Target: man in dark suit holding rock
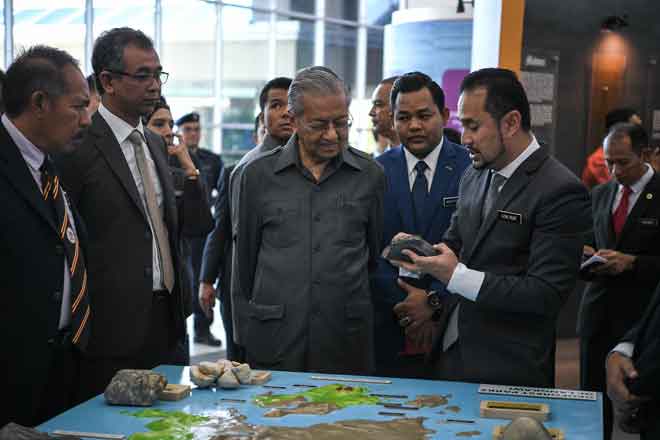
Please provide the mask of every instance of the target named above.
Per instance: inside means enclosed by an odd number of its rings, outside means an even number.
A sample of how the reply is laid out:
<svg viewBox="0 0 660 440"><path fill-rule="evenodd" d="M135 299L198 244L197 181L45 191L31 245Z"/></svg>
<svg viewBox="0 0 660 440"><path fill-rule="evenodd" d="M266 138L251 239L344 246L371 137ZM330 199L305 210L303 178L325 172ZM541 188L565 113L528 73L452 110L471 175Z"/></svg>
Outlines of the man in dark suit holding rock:
<svg viewBox="0 0 660 440"><path fill-rule="evenodd" d="M471 73L463 80L459 102L459 116L464 128L462 140L469 151L473 166L467 170L461 181L457 208L443 243L435 246L439 256L422 257L406 251L415 264L397 262L405 269L429 274L446 284L451 295L446 304L453 300L456 304L443 333L436 343L436 376L441 379L528 386L553 387L554 381L555 326L560 309L576 283L582 252L583 236L591 227L589 200L586 190L576 177L542 148L531 132L530 109L524 89L514 73L504 69L483 69Z"/></svg>

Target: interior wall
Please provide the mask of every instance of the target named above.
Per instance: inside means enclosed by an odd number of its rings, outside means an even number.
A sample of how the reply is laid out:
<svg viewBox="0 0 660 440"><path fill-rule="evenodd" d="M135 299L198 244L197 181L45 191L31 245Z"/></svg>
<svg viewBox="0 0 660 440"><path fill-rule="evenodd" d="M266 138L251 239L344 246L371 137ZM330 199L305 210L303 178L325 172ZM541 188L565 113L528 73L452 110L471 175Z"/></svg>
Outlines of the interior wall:
<svg viewBox="0 0 660 440"><path fill-rule="evenodd" d="M656 23L660 12L660 3L656 0L600 0L596 2L582 2L571 0L526 0L523 40L524 48L558 51L560 57L558 82L556 140L556 157L577 174L581 173L587 156L597 146L588 140L589 115L591 105L592 65L594 52L599 48L603 37L600 24L606 16L627 14L630 25L617 33L626 41L626 66L623 78L623 92L620 106L631 106L641 112L646 129L651 130L652 109L660 109L660 91L653 83L654 66L648 60L660 57L660 26ZM604 120L601 127L604 132Z"/></svg>

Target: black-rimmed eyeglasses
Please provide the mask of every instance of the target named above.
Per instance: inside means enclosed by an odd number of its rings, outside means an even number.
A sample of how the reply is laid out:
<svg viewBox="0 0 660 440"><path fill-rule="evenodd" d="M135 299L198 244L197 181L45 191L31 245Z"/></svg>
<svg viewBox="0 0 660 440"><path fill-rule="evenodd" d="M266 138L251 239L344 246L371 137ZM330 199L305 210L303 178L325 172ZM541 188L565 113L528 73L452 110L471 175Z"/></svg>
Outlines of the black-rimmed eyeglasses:
<svg viewBox="0 0 660 440"><path fill-rule="evenodd" d="M106 70L107 72L132 78L136 81L144 83L149 81L155 79L161 84L166 83L169 76L169 73L162 71L155 72L151 73L141 73L133 74L126 72L114 70Z"/></svg>

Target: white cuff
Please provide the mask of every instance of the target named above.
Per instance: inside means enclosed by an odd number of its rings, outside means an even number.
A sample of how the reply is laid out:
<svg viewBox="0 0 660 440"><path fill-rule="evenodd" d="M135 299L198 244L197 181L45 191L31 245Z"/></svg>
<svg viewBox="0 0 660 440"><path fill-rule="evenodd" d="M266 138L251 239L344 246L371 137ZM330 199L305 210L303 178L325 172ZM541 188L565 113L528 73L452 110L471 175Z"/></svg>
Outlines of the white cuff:
<svg viewBox="0 0 660 440"><path fill-rule="evenodd" d="M617 345L612 349L610 353L614 352L618 352L628 357L628 358L632 358L632 357L634 353L634 344L629 342L622 342Z"/></svg>
<svg viewBox="0 0 660 440"><path fill-rule="evenodd" d="M485 277L485 273L467 268L463 263L458 263L447 286L449 292L460 295L471 301L476 301L476 300Z"/></svg>

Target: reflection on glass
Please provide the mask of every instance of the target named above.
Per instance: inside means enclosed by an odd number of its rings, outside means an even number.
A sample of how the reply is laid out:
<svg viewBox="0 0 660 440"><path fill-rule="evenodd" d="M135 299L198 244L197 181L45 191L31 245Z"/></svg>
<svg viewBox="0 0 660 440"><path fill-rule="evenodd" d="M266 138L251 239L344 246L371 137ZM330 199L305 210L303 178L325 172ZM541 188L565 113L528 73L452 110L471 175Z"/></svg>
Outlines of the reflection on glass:
<svg viewBox="0 0 660 440"><path fill-rule="evenodd" d="M315 0L277 0L277 8L280 10L286 10L305 13L311 14L315 13Z"/></svg>
<svg viewBox="0 0 660 440"><path fill-rule="evenodd" d="M84 12L85 4L84 0L59 0L55 8L51 3L40 0L22 0L14 3L14 26L13 30L14 44L14 52L16 56L23 49L38 44L45 44L44 36L48 36L46 44L65 50L81 62L80 66L84 68L84 37L85 33Z"/></svg>
<svg viewBox="0 0 660 440"><path fill-rule="evenodd" d="M104 31L118 27L129 27L140 30L150 37L154 38L154 26L155 4L154 0L94 0L94 23L93 28L95 39ZM79 36L81 41L84 39Z"/></svg>
<svg viewBox="0 0 660 440"><path fill-rule="evenodd" d="M325 32L325 65L335 71L345 82L351 91L353 92L355 88L356 66L356 54L357 28L329 23L326 23Z"/></svg>
<svg viewBox="0 0 660 440"><path fill-rule="evenodd" d="M305 20L284 16L278 16L275 33L276 35L276 76L282 76L293 77L296 71L304 67L312 65L314 60L314 35L315 29L313 21Z"/></svg>
<svg viewBox="0 0 660 440"><path fill-rule="evenodd" d="M366 92L365 96L370 97L374 89L383 78L383 51L384 31L381 29L377 29L369 28L367 32L367 61L366 84Z"/></svg>

